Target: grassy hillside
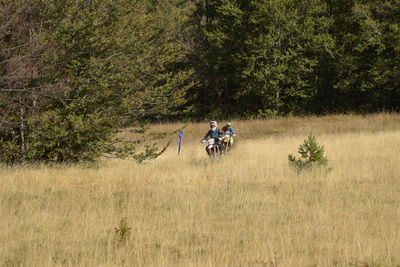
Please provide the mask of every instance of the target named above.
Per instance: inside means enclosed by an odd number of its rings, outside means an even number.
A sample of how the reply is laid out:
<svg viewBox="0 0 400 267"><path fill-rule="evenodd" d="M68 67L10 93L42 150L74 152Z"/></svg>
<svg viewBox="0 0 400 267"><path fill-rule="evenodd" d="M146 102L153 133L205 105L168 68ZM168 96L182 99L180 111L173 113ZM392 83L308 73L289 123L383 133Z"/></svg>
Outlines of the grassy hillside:
<svg viewBox="0 0 400 267"><path fill-rule="evenodd" d="M177 157L176 144L172 145L159 159L139 165L131 161L104 160L95 170L82 167L54 168L42 166L10 169L0 168L0 266L51 266L58 265L107 266L135 265L158 266L310 266L350 266L394 266L400 264L400 166L399 162L400 140L400 116L395 114L379 114L362 117L354 115L250 121L232 121L238 135L234 148L224 160L211 161L207 159L201 140L207 129L207 124L191 124L185 129L181 157ZM332 172L317 171L298 174L288 167L287 154L294 153L311 130L316 135L318 142L324 146ZM122 242L114 232L125 217L130 234ZM154 129L169 130L180 128L179 124L155 125Z"/></svg>

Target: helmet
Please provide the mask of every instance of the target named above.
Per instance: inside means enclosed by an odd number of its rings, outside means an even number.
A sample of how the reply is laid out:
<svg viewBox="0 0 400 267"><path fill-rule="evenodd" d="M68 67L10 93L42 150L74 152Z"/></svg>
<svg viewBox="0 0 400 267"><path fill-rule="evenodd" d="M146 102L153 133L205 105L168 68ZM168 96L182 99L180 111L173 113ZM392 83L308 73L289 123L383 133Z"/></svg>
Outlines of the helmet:
<svg viewBox="0 0 400 267"><path fill-rule="evenodd" d="M227 121L226 126L231 126L231 124L232 123L228 122Z"/></svg>
<svg viewBox="0 0 400 267"><path fill-rule="evenodd" d="M210 124L211 129L213 127L217 127L217 122L215 121L211 121Z"/></svg>

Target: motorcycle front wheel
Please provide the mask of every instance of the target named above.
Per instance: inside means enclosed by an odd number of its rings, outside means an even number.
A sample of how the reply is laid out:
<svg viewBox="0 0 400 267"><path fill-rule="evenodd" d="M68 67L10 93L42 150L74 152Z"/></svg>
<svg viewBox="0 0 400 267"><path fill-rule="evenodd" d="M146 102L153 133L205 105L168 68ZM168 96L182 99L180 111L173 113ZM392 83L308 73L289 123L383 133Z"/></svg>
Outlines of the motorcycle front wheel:
<svg viewBox="0 0 400 267"><path fill-rule="evenodd" d="M214 150L210 148L210 149L207 150L208 154L208 155L210 158L214 157Z"/></svg>

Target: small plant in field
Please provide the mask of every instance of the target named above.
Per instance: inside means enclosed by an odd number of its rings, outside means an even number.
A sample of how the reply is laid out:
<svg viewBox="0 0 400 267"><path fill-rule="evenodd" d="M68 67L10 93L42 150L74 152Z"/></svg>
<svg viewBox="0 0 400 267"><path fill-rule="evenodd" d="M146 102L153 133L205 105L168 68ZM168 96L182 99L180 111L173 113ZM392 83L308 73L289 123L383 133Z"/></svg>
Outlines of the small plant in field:
<svg viewBox="0 0 400 267"><path fill-rule="evenodd" d="M121 220L118 227L114 228L114 237L116 241L118 244L122 244L126 242L130 236L131 234L131 227L129 227L129 225L127 221L127 217L125 217L121 219Z"/></svg>
<svg viewBox="0 0 400 267"><path fill-rule="evenodd" d="M298 152L300 156L297 160L295 156L289 153L288 157L289 165L295 168L299 172L305 169L309 169L315 166L327 166L328 160L324 155L324 146L319 146L317 142L315 137L311 133L305 141L304 139L304 143L299 146Z"/></svg>

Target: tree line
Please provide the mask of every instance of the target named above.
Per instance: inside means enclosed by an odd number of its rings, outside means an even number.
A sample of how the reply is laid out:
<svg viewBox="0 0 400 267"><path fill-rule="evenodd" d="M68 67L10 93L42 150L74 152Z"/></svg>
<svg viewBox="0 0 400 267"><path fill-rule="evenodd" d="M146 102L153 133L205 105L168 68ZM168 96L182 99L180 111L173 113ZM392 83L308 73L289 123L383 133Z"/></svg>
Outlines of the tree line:
<svg viewBox="0 0 400 267"><path fill-rule="evenodd" d="M231 117L260 117L348 112L373 112L383 110L398 110L400 101L400 0L392 0L142 0L2 0L0 4L0 134L0 162L75 162L93 160L102 155L134 158L139 161L159 155L164 149L145 141L156 138L155 134L146 135L145 122L179 119L199 119ZM138 139L130 142L117 138L120 130L128 127L137 134Z"/></svg>
<svg viewBox="0 0 400 267"><path fill-rule="evenodd" d="M229 114L266 116L275 115L319 114L354 111L359 112L373 112L381 110L397 110L400 102L400 27L400 0L394 0L249 0L243 1L235 0L209 1L199 1L195 14L198 27L195 55L196 60L195 69L201 83L200 90L193 91L194 101L200 112L213 112L217 115ZM215 105L205 105L210 97Z"/></svg>

